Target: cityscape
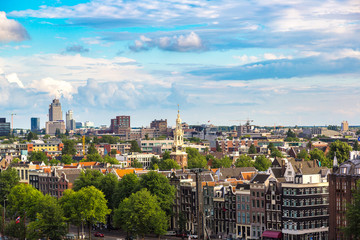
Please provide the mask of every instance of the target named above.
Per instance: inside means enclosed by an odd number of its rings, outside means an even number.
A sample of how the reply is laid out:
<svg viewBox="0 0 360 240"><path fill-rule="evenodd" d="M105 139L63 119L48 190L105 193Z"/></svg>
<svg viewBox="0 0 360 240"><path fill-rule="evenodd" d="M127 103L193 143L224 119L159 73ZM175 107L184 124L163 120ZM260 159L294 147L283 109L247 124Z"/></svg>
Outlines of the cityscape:
<svg viewBox="0 0 360 240"><path fill-rule="evenodd" d="M0 7L0 239L40 240L87 239L121 240L192 239L211 240L360 240L360 80L360 2L356 0L273 0L269 1L199 0L2 0Z"/></svg>

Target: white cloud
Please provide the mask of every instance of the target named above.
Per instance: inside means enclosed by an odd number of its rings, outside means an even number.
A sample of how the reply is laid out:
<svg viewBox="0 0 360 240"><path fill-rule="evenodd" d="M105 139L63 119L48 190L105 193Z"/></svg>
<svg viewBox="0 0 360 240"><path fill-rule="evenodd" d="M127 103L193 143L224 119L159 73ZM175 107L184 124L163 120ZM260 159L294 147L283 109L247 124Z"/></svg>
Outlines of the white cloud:
<svg viewBox="0 0 360 240"><path fill-rule="evenodd" d="M8 81L10 83L16 83L20 88L24 88L24 85L23 84L18 77L16 73L12 73L5 76L5 77Z"/></svg>
<svg viewBox="0 0 360 240"><path fill-rule="evenodd" d="M179 47L185 49L198 49L202 47L202 42L200 38L195 32L191 32L190 34L186 36L187 35L180 35L178 38L177 42Z"/></svg>
<svg viewBox="0 0 360 240"><path fill-rule="evenodd" d="M26 30L21 24L14 20L10 19L8 19L5 12L0 12L0 42L4 42L21 41L29 39L29 36Z"/></svg>
<svg viewBox="0 0 360 240"><path fill-rule="evenodd" d="M34 80L29 86L29 87L41 92L45 92L49 94L49 96L54 97L60 98L62 96L67 99L72 99L72 94L75 93L75 90L71 84L71 83L64 81L60 80L56 80L52 78L48 77L40 80Z"/></svg>

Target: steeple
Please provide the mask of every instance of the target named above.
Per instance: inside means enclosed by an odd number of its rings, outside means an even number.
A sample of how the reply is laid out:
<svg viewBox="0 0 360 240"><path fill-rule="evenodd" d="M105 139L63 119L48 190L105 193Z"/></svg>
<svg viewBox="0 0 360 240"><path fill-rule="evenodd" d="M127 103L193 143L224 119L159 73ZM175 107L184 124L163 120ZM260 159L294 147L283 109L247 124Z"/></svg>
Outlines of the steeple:
<svg viewBox="0 0 360 240"><path fill-rule="evenodd" d="M336 156L336 152L335 151L333 162L333 172L335 173L338 169L338 161Z"/></svg>
<svg viewBox="0 0 360 240"><path fill-rule="evenodd" d="M171 158L177 162L180 166L180 167L185 168L187 165L187 154L185 151L184 144L183 140L184 132L182 128L182 121L180 117L179 104L178 106L178 110L176 122L176 126L174 132L174 139L173 150L171 154L170 155Z"/></svg>

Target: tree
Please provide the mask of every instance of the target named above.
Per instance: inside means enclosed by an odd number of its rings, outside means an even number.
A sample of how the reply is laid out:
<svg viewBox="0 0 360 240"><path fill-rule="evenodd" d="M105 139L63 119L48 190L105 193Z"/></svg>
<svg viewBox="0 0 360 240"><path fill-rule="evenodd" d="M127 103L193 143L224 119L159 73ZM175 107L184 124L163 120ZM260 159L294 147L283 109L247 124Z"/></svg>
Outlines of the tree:
<svg viewBox="0 0 360 240"><path fill-rule="evenodd" d="M360 148L359 144L357 140L355 140L353 150L355 151L359 151L360 149Z"/></svg>
<svg viewBox="0 0 360 240"><path fill-rule="evenodd" d="M85 159L84 157L81 161L82 162L103 162L103 159L99 153L94 153L96 154L88 154Z"/></svg>
<svg viewBox="0 0 360 240"><path fill-rule="evenodd" d="M232 163L232 161L228 156L224 156L224 157L220 159L214 158L213 157L212 163L212 167L215 168L227 168L231 167Z"/></svg>
<svg viewBox="0 0 360 240"><path fill-rule="evenodd" d="M50 135L49 134L45 134L43 138L44 139L49 139L50 137Z"/></svg>
<svg viewBox="0 0 360 240"><path fill-rule="evenodd" d="M139 163L137 159L135 159L131 161L131 167L136 168L143 168L143 166L140 162Z"/></svg>
<svg viewBox="0 0 360 240"><path fill-rule="evenodd" d="M287 137L290 138L296 138L296 134L289 128L286 134Z"/></svg>
<svg viewBox="0 0 360 240"><path fill-rule="evenodd" d="M200 154L198 150L197 149L188 147L187 149L186 147L186 151L188 155L188 168L205 168L207 164L206 157Z"/></svg>
<svg viewBox="0 0 360 240"><path fill-rule="evenodd" d="M45 152L39 151L34 151L30 153L30 158L28 159L32 162L36 161L41 162L46 162L48 161L48 157L46 156Z"/></svg>
<svg viewBox="0 0 360 240"><path fill-rule="evenodd" d="M359 222L360 217L360 181L358 181L354 190L353 191L352 199L352 203L348 204L346 208L346 222L347 222L346 226L343 230L348 240L349 239L360 240L360 220Z"/></svg>
<svg viewBox="0 0 360 240"><path fill-rule="evenodd" d="M9 194L12 188L18 184L20 179L16 169L12 168L13 167L9 167L5 170L0 172L0 200L2 204L6 198Z"/></svg>
<svg viewBox="0 0 360 240"><path fill-rule="evenodd" d="M278 148L273 148L275 149L271 152L271 157L275 157L282 158L284 157L280 150L276 149Z"/></svg>
<svg viewBox="0 0 360 240"><path fill-rule="evenodd" d="M308 152L307 153L306 149L302 149L297 155L298 160L299 159L303 159L307 161L311 159L310 158Z"/></svg>
<svg viewBox="0 0 360 240"><path fill-rule="evenodd" d="M267 149L268 147L268 151L269 150L272 152L276 149L273 143L271 141L268 145Z"/></svg>
<svg viewBox="0 0 360 240"><path fill-rule="evenodd" d="M111 164L118 164L119 162L120 161L116 160L117 159L109 156L110 155L105 155L103 159L103 163L104 162Z"/></svg>
<svg viewBox="0 0 360 240"><path fill-rule="evenodd" d="M158 165L160 170L165 170L178 169L182 168L172 159L166 159L164 160Z"/></svg>
<svg viewBox="0 0 360 240"><path fill-rule="evenodd" d="M123 178L117 184L114 190L114 193L112 199L113 204L114 208L117 208L122 201L126 198L130 197L131 194L137 192L140 188L140 183L139 185L140 179L134 173L130 173L123 176Z"/></svg>
<svg viewBox="0 0 360 240"><path fill-rule="evenodd" d="M24 216L25 211L27 219L35 220L36 214L39 210L38 205L42 199L43 195L39 190L35 189L32 185L24 184L18 184L12 188L8 196L7 197L8 201L8 205L7 209L8 209L11 215L17 215Z"/></svg>
<svg viewBox="0 0 360 240"><path fill-rule="evenodd" d="M48 161L47 165L54 166L56 166L61 162L55 158L53 158L49 161Z"/></svg>
<svg viewBox="0 0 360 240"><path fill-rule="evenodd" d="M151 159L150 165L150 169L152 170L156 170L159 169L160 159L156 158L158 157L153 156Z"/></svg>
<svg viewBox="0 0 360 240"><path fill-rule="evenodd" d="M64 140L62 141L64 145L64 146L62 150L62 155L66 155L64 154L71 155L76 155L77 151L75 145L75 141L71 140Z"/></svg>
<svg viewBox="0 0 360 240"><path fill-rule="evenodd" d="M165 151L162 157L163 160L168 159L170 159L171 158L170 153L169 151Z"/></svg>
<svg viewBox="0 0 360 240"><path fill-rule="evenodd" d="M60 133L61 135L60 129L56 128L55 135L57 138L60 138Z"/></svg>
<svg viewBox="0 0 360 240"><path fill-rule="evenodd" d="M312 149L314 150L311 150L309 154L310 154L310 159L313 160L315 159L320 161L321 163L325 160L325 156L324 152L316 148Z"/></svg>
<svg viewBox="0 0 360 240"><path fill-rule="evenodd" d="M34 139L38 139L37 134L32 132L33 131L30 131L27 136L27 141L30 141Z"/></svg>
<svg viewBox="0 0 360 240"><path fill-rule="evenodd" d="M136 140L132 140L131 143L130 153L131 152L136 152L140 153L142 152L141 149L138 144Z"/></svg>
<svg viewBox="0 0 360 240"><path fill-rule="evenodd" d="M248 154L256 154L257 153L257 149L256 148L252 143L250 147L249 146Z"/></svg>
<svg viewBox="0 0 360 240"><path fill-rule="evenodd" d="M311 150L313 145L311 140L309 140L309 143L308 141L306 148L307 146L307 149Z"/></svg>
<svg viewBox="0 0 360 240"><path fill-rule="evenodd" d="M112 173L110 173L98 179L98 189L102 191L104 194L108 204L109 209L113 209L112 200L113 195L118 182L118 180L117 176Z"/></svg>
<svg viewBox="0 0 360 240"><path fill-rule="evenodd" d="M73 158L71 157L73 156L67 155L62 155L61 160L62 163L65 164L70 164L74 162Z"/></svg>
<svg viewBox="0 0 360 240"><path fill-rule="evenodd" d="M92 169L88 169L86 170L81 172L79 178L75 180L73 188L75 192L85 187L92 186L99 187L99 183L104 175L98 170Z"/></svg>
<svg viewBox="0 0 360 240"><path fill-rule="evenodd" d="M338 162L338 164L340 164L349 159L350 153L350 151L353 149L346 143L338 140L330 144L330 150L327 155L329 162L333 162L331 161L335 158L334 157L336 151L336 155ZM330 166L329 166L327 167L332 167Z"/></svg>
<svg viewBox="0 0 360 240"><path fill-rule="evenodd" d="M117 154L117 150L115 149L111 149L110 154L111 155L113 156Z"/></svg>
<svg viewBox="0 0 360 240"><path fill-rule="evenodd" d="M217 142L216 147L216 151L218 152L222 152L222 150L219 144Z"/></svg>
<svg viewBox="0 0 360 240"><path fill-rule="evenodd" d="M77 213L81 213L81 208L79 200L76 195L76 192L71 189L68 189L63 192L63 196L60 198L59 202L64 214L65 220L67 222L76 225L78 229L78 239L79 237L79 228L82 223L83 223L83 219L81 215Z"/></svg>
<svg viewBox="0 0 360 240"><path fill-rule="evenodd" d="M253 167L254 165L254 164L251 157L247 155L240 155L240 157L236 160L235 165L237 167Z"/></svg>
<svg viewBox="0 0 360 240"><path fill-rule="evenodd" d="M120 227L127 232L138 235L142 236L144 239L145 234L154 233L160 235L165 234L168 227L168 218L165 212L160 208L161 203L157 201L157 197L152 195L148 190L142 189L124 200L115 211L114 218L114 222L116 226Z"/></svg>
<svg viewBox="0 0 360 240"><path fill-rule="evenodd" d="M261 156L257 156L255 160L254 166L257 170L262 171L266 171L271 165L271 161L263 155L259 155Z"/></svg>
<svg viewBox="0 0 360 240"><path fill-rule="evenodd" d="M174 187L170 185L168 178L167 178L163 175L159 173L154 171L151 171L147 173L140 176L140 186L141 188L145 188L151 192L151 194L155 195L158 197L161 208L168 214L172 213L171 212L176 191Z"/></svg>
<svg viewBox="0 0 360 240"><path fill-rule="evenodd" d="M93 143L89 146L87 154L89 155L94 154L98 154L98 152L95 147Z"/></svg>
<svg viewBox="0 0 360 240"><path fill-rule="evenodd" d="M36 216L36 221L31 222L28 226L28 233L31 237L29 238L33 240L36 235L36 239L45 238L55 240L61 240L65 236L67 232L67 228L65 223L65 219L63 215L63 212L61 208L56 199L48 195L44 195L39 205L40 206L39 211Z"/></svg>

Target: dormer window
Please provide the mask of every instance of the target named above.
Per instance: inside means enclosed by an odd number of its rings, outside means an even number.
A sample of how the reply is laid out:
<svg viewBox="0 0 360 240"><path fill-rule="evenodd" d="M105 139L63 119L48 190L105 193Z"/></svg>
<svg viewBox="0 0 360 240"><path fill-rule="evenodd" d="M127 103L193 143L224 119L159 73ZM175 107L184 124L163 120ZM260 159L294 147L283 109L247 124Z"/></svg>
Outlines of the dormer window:
<svg viewBox="0 0 360 240"><path fill-rule="evenodd" d="M355 169L355 173L356 175L360 175L360 167L356 168Z"/></svg>
<svg viewBox="0 0 360 240"><path fill-rule="evenodd" d="M347 172L347 168L346 167L342 167L341 169L340 167L340 173L342 174L346 174Z"/></svg>

